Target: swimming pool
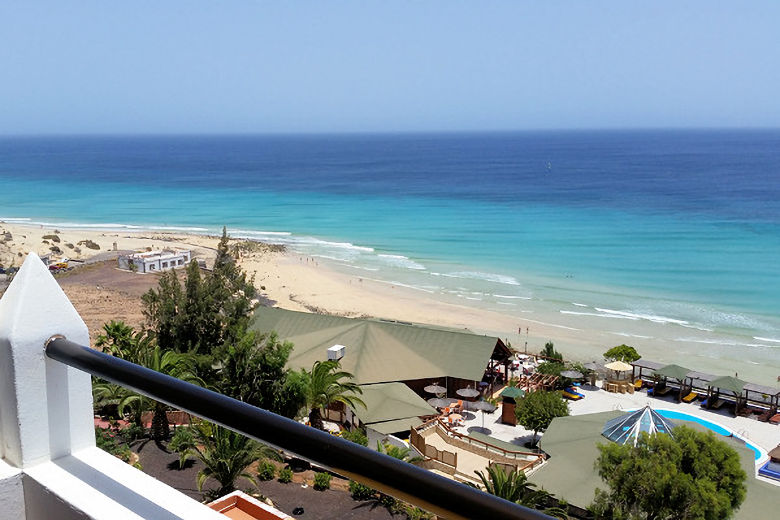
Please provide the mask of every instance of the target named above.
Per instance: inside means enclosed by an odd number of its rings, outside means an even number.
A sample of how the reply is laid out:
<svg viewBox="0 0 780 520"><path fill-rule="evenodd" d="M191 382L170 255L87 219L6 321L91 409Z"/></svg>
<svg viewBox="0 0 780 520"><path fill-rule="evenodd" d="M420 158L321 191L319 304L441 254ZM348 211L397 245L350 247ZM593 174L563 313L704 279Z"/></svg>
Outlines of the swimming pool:
<svg viewBox="0 0 780 520"><path fill-rule="evenodd" d="M706 420L696 416L677 411L661 409L654 410L663 417L671 419L683 420L697 423L707 428L720 435L728 437L733 437L738 439L754 452L754 458L757 462L765 455L762 449L753 445L741 436L734 433L720 425Z"/></svg>

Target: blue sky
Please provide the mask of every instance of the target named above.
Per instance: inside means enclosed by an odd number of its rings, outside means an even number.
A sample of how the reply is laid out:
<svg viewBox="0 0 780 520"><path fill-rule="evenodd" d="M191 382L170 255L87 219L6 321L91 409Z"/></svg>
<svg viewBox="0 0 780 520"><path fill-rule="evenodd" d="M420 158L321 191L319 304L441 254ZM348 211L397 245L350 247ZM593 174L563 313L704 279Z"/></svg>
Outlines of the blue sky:
<svg viewBox="0 0 780 520"><path fill-rule="evenodd" d="M645 127L780 127L780 3L776 0L742 2L702 0L672 1L403 1L339 0L323 2L207 1L203 0L32 2L3 2L0 8L0 134L68 133L158 133L333 132Z"/></svg>

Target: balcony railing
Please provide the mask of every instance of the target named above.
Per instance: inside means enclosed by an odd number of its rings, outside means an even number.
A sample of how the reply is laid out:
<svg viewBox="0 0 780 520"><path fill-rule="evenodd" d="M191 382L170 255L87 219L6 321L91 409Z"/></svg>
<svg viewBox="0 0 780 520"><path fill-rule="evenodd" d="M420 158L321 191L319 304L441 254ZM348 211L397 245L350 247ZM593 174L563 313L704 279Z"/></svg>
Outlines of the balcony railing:
<svg viewBox="0 0 780 520"><path fill-rule="evenodd" d="M310 461L329 470L432 512L446 519L542 519L551 518L538 511L526 508L353 443L234 399L75 343L64 338L55 336L46 342L45 352L49 358L130 389L151 398L223 426L294 455Z"/></svg>

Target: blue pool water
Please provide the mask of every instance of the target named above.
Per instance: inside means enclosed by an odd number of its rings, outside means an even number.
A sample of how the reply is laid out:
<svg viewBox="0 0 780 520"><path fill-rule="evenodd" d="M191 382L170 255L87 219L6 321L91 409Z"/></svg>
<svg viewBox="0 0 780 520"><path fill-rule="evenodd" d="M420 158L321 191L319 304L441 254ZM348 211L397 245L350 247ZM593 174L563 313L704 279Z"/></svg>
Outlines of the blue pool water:
<svg viewBox="0 0 780 520"><path fill-rule="evenodd" d="M733 435L733 433L719 425L698 417L680 412L668 410L655 410L663 417L671 419L683 420L697 423L707 428L720 435L728 437ZM760 449L745 441L745 445L754 452L754 459L757 460L761 459L762 453Z"/></svg>

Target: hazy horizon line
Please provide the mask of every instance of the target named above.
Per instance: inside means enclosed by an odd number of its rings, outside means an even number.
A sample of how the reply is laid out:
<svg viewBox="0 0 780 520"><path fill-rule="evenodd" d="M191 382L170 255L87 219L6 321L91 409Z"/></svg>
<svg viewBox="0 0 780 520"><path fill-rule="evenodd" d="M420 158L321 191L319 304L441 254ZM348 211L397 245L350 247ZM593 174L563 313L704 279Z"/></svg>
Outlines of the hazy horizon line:
<svg viewBox="0 0 780 520"><path fill-rule="evenodd" d="M320 131L251 131L197 132L175 131L168 132L152 131L126 132L120 131L112 132L79 132L67 133L61 132L21 133L8 133L0 132L0 138L69 137L241 137L344 136L392 136L415 135L444 135L550 133L609 132L672 132L771 131L780 131L780 126L714 126L710 127L696 126L653 126L641 127L637 126L625 127L571 127L549 128L485 129L417 130L342 130Z"/></svg>

